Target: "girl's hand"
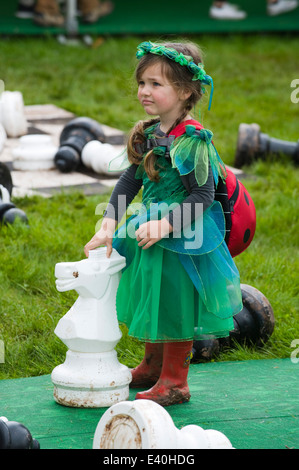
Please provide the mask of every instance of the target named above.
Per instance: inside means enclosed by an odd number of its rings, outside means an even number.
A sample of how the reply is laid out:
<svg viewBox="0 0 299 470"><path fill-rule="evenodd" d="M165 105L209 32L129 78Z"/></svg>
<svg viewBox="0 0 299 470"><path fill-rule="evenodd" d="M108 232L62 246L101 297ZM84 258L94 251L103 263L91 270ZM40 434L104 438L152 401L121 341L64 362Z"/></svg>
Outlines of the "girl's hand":
<svg viewBox="0 0 299 470"><path fill-rule="evenodd" d="M89 250L95 249L101 245L106 245L107 249L106 257L110 258L112 251L112 244L113 236L117 223L114 219L104 218L101 228L84 247L84 251L87 258L89 254Z"/></svg>
<svg viewBox="0 0 299 470"><path fill-rule="evenodd" d="M165 218L162 219L150 221L143 224L139 227L135 233L136 234L136 238L138 242L138 246L143 247L144 250L148 248L172 232L173 228Z"/></svg>

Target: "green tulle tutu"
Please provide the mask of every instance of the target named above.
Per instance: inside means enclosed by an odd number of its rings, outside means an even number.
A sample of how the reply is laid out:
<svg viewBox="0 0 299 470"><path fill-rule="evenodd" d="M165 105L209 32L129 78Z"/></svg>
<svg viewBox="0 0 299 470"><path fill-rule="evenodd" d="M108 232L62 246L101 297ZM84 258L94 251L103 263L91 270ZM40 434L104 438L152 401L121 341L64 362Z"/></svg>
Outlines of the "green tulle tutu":
<svg viewBox="0 0 299 470"><path fill-rule="evenodd" d="M112 246L122 255L126 257L127 264L122 274L117 294L116 304L118 321L127 325L130 335L143 341L152 342L183 341L211 337L226 337L234 327L233 316L243 308L238 271L224 241L225 227L224 217L220 204L216 202L193 222L188 229L184 229L179 236L172 234L145 250L139 247L134 234L139 225L148 220L164 217L171 204L176 203L180 204L188 195L181 181L179 172L164 156L159 158L160 178L158 183L150 181L140 165L137 176L143 179L143 205L139 211L131 217L116 231ZM204 235L197 240L198 229Z"/></svg>

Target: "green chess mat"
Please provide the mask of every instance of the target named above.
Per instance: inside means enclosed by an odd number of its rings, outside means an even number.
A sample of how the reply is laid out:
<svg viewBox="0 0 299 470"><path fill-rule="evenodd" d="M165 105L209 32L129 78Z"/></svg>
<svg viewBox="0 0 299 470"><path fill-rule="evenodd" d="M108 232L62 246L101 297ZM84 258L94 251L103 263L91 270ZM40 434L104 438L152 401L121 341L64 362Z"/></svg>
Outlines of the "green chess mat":
<svg viewBox="0 0 299 470"><path fill-rule="evenodd" d="M299 365L289 359L271 359L230 362L212 362L204 364L191 364L188 381L192 399L187 403L169 406L166 409L178 429L191 424L207 429L214 429L221 432L228 438L235 449L299 449L299 410L298 389ZM53 386L50 375L0 381L0 416L4 416L10 421L21 422L29 429L33 437L39 441L41 449L92 449L94 434L98 423L107 408L90 409L65 407L55 402L53 396ZM134 400L137 389L131 389L128 400Z"/></svg>

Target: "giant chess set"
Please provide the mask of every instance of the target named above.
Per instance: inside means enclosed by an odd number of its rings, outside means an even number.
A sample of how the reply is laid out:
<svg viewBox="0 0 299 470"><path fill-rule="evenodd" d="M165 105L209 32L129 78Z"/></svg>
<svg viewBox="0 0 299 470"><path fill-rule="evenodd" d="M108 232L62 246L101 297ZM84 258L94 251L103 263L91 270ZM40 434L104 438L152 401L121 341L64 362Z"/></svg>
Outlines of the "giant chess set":
<svg viewBox="0 0 299 470"><path fill-rule="evenodd" d="M3 141L0 159L10 170L13 184L12 197L19 197L37 195L49 197L57 191L75 189L81 190L87 195L107 192L117 181L119 175L110 174L104 169L96 171L91 167L81 164L74 170L63 172L55 165L54 156L59 147L61 135L66 125L76 119L75 115L51 104L43 105L24 106L24 116L27 125L24 135L12 136L7 135ZM117 154L122 151L126 136L119 130L100 124L103 134L103 141L113 149L113 154ZM36 152L39 157L34 157Z"/></svg>

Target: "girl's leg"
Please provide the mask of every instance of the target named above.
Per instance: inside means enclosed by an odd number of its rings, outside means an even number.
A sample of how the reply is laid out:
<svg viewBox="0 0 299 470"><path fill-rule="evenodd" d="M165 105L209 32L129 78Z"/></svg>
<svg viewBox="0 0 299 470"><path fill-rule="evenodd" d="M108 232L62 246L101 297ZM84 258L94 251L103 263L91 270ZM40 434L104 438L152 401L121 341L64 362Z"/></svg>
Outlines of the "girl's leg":
<svg viewBox="0 0 299 470"><path fill-rule="evenodd" d="M293 10L298 7L298 1L296 0L267 0L267 11L268 15L273 16L275 16L281 14L286 13Z"/></svg>
<svg viewBox="0 0 299 470"><path fill-rule="evenodd" d="M57 0L37 0L34 9L34 13L33 18L34 22L40 25L45 26L62 26L64 23L64 18L60 12L60 9Z"/></svg>
<svg viewBox="0 0 299 470"><path fill-rule="evenodd" d="M111 1L89 0L78 0L78 7L82 15L82 20L87 23L95 23L98 19L111 13L114 7L113 3Z"/></svg>
<svg viewBox="0 0 299 470"><path fill-rule="evenodd" d="M135 368L131 370L132 376L132 381L130 384L130 388L137 388L145 386L151 386L155 384L159 378L161 371L162 367L163 353L163 343L145 343L145 354L143 359L140 365Z"/></svg>
<svg viewBox="0 0 299 470"><path fill-rule="evenodd" d="M212 18L222 20L240 20L244 19L247 15L248 14L244 11L239 9L238 5L233 4L229 2L221 1L213 1L209 10L209 16Z"/></svg>
<svg viewBox="0 0 299 470"><path fill-rule="evenodd" d="M150 399L163 406L181 403L189 401L190 397L189 389L187 381L193 341L188 341L186 342L180 342L164 343L163 362L161 374L156 384L150 389L144 392L140 392L136 394L136 399Z"/></svg>

